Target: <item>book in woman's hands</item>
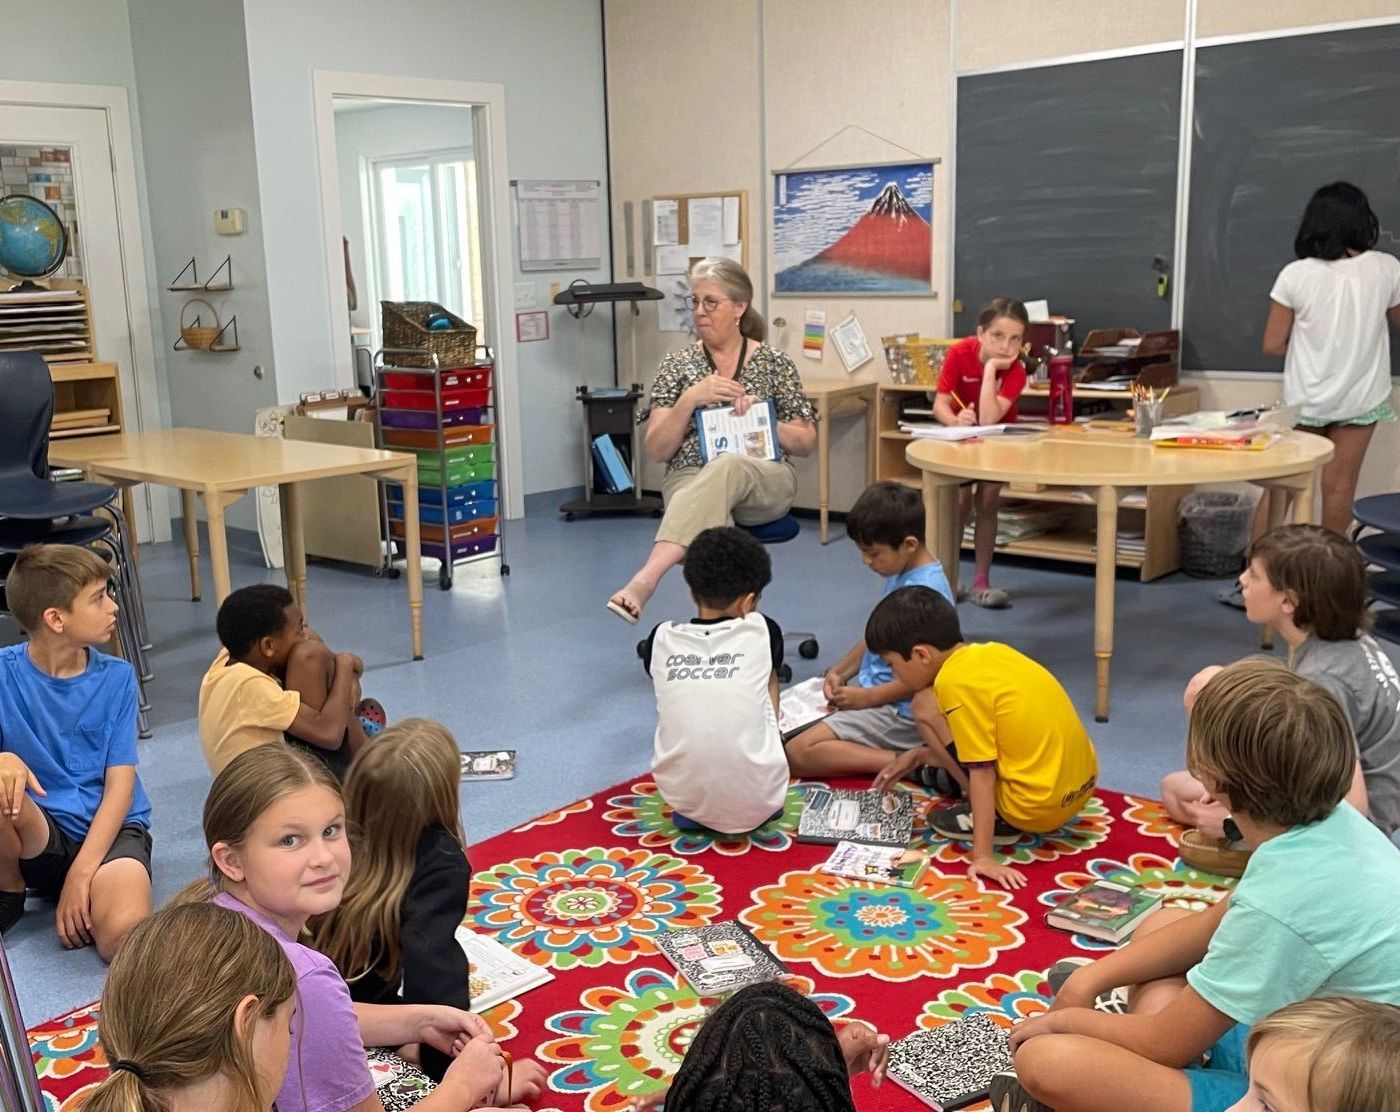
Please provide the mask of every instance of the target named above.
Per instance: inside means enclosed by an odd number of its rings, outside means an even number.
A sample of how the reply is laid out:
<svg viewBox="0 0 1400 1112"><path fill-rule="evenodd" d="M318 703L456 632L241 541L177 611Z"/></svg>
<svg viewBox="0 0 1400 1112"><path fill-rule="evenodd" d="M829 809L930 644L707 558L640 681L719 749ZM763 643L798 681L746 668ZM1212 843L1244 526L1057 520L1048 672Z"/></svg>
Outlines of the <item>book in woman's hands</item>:
<svg viewBox="0 0 1400 1112"><path fill-rule="evenodd" d="M938 1111L956 1109L986 1099L993 1076L1012 1067L1008 1032L994 1023L984 1012L966 1016L954 1023L930 1030L918 1030L890 1045L887 1073L888 1077L928 1106Z"/></svg>
<svg viewBox="0 0 1400 1112"><path fill-rule="evenodd" d="M1046 922L1054 927L1116 944L1131 934L1139 923L1162 903L1163 897L1133 885L1101 880L1088 885L1064 897L1058 905L1046 914Z"/></svg>
<svg viewBox="0 0 1400 1112"><path fill-rule="evenodd" d="M553 973L518 956L492 937L474 932L460 925L453 935L468 959L470 1003L473 1011L478 1013L553 979Z"/></svg>
<svg viewBox="0 0 1400 1112"><path fill-rule="evenodd" d="M883 846L905 847L911 839L914 813L913 798L908 792L841 789L831 789L821 786L811 786L805 789L805 803L797 834L797 841L824 844L847 841Z"/></svg>
<svg viewBox="0 0 1400 1112"><path fill-rule="evenodd" d="M760 459L778 460L782 458L777 436L778 419L774 401L770 399L754 403L742 417L736 414L733 406L717 406L695 411L694 420L699 436L702 459L706 464L721 454L738 454Z"/></svg>
<svg viewBox="0 0 1400 1112"><path fill-rule="evenodd" d="M656 946L696 991L703 995L727 994L751 984L782 979L790 972L744 927L733 920L695 928L663 932L653 938Z"/></svg>

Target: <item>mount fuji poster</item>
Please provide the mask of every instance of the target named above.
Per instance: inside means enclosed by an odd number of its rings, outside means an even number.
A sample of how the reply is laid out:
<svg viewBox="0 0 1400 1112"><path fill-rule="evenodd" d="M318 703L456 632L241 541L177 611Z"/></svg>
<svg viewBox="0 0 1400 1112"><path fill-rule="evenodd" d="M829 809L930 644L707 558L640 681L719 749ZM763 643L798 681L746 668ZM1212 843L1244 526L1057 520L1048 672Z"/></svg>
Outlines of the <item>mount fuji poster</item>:
<svg viewBox="0 0 1400 1112"><path fill-rule="evenodd" d="M931 292L931 231L933 163L924 162L777 173L774 186L775 293L896 295L925 294Z"/></svg>

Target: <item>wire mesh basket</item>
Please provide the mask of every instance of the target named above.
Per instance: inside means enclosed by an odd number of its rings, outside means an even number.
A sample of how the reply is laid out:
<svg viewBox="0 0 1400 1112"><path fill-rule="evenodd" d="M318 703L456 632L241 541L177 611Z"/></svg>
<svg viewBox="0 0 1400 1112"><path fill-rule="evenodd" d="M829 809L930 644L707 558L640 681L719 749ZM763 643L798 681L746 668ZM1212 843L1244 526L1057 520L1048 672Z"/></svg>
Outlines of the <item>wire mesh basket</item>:
<svg viewBox="0 0 1400 1112"><path fill-rule="evenodd" d="M1196 491L1181 500L1179 515L1179 532L1182 569L1189 575L1204 578L1221 578L1238 574L1243 569L1255 507L1248 495L1226 492Z"/></svg>

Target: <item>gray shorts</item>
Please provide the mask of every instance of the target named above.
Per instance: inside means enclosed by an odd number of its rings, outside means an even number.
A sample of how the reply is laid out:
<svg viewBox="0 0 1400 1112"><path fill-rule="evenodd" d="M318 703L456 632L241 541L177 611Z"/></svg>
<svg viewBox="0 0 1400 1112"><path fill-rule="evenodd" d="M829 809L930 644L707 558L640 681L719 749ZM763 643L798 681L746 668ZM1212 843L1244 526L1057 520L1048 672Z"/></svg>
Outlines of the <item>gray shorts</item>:
<svg viewBox="0 0 1400 1112"><path fill-rule="evenodd" d="M923 739L913 721L900 715L892 703L879 707L837 711L822 721L836 738L861 744L873 748L899 752L923 745Z"/></svg>

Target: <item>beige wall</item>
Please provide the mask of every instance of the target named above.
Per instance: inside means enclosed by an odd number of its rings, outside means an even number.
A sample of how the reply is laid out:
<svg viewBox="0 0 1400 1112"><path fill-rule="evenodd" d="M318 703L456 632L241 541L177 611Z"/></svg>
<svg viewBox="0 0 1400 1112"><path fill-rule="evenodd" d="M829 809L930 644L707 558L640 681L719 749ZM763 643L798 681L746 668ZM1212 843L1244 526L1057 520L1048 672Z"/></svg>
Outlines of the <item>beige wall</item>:
<svg viewBox="0 0 1400 1112"><path fill-rule="evenodd" d="M819 364L800 356L802 317L808 308L825 309L829 326L854 309L876 354L875 370L888 378L877 344L881 335L907 331L944 335L950 325L947 254L951 238L949 184L955 171L949 36L959 72L1179 40L1184 35L1185 0L959 0L887 0L876 20L855 0L718 0L702 9L682 0L606 0L611 147L619 281L625 278L622 201L634 201L638 280L648 280L641 270L640 200L657 194L749 189L749 262L762 308L774 324L770 341L793 354L805 378L844 376L832 346ZM941 160L935 170L933 297L894 298L769 297L764 261L772 171L910 158L910 153ZM1202 37L1400 14L1399 0L1200 0L1198 26ZM681 334L657 334L654 306L646 305L637 319L618 313L622 377L649 383L660 356L689 341ZM836 420L832 432L832 507L847 509L864 484L863 422L855 417ZM1278 375L1198 376L1203 407L1231 409L1275 401L1281 391ZM1362 493L1393 489L1400 474L1400 425L1381 426L1362 474ZM799 506L816 506L815 462L801 461ZM637 369L631 372L630 343L636 325ZM645 485L659 487L659 468L644 473Z"/></svg>

